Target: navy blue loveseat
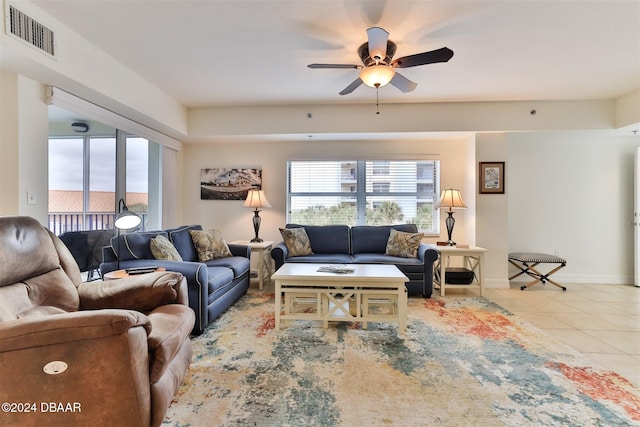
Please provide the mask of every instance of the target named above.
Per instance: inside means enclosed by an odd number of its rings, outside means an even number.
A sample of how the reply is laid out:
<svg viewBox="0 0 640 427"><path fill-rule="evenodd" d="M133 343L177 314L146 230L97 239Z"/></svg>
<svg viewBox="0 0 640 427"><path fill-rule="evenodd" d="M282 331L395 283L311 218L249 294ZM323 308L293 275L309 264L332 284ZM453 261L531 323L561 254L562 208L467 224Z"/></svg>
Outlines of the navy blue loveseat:
<svg viewBox="0 0 640 427"><path fill-rule="evenodd" d="M120 269L135 267L152 266L164 267L169 271L181 272L187 280L189 305L197 315L193 334L201 334L204 328L236 301L245 294L249 286L250 264L250 246L227 244L233 256L199 263L198 255L188 230L203 230L199 224L163 230L131 233L120 235ZM184 261L167 261L155 259L150 248L150 239L158 235L162 235L171 241ZM118 244L116 235L111 241L111 245L103 248L103 263L99 266L102 275L118 268L117 259Z"/></svg>
<svg viewBox="0 0 640 427"><path fill-rule="evenodd" d="M409 295L421 295L427 298L431 297L433 290L433 264L438 257L439 253L435 247L424 243L420 244L416 258L408 258L386 255L386 248L391 229L405 232L414 233L418 232L416 224L407 224L384 226L357 226L337 225L315 226L287 224L285 228L292 228L303 227L308 235L313 255L290 257L286 246L283 241L273 246L271 253L276 269L280 268L285 262L344 264L358 263L365 264L393 264L411 280L406 285Z"/></svg>

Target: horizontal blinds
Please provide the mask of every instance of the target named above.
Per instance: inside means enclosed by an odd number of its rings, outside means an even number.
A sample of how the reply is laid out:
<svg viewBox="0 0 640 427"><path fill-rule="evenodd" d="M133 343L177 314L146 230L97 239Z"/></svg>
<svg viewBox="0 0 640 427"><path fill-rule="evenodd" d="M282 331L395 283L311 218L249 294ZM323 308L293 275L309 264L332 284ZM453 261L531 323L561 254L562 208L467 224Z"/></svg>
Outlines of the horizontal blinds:
<svg viewBox="0 0 640 427"><path fill-rule="evenodd" d="M437 231L439 220L434 206L439 190L439 160L389 160L361 161L347 160L343 161L291 161L288 165L288 222L311 224L371 224L393 224L410 222L418 224L420 229L430 232Z"/></svg>

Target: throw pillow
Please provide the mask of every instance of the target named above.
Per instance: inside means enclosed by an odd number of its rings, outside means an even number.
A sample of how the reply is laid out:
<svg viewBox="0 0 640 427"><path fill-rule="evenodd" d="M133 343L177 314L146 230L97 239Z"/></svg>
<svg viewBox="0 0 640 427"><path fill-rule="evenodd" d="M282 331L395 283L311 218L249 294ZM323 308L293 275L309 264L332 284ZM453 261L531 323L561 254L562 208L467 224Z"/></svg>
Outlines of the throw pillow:
<svg viewBox="0 0 640 427"><path fill-rule="evenodd" d="M228 246L224 239L220 230L214 229L205 231L197 230L188 230L191 236L198 255L199 261L202 262L215 259L233 256L230 251Z"/></svg>
<svg viewBox="0 0 640 427"><path fill-rule="evenodd" d="M424 235L423 233L410 233L398 231L394 229L391 229L386 249L386 255L408 258L417 258L417 250Z"/></svg>
<svg viewBox="0 0 640 427"><path fill-rule="evenodd" d="M161 260L176 261L184 261L180 255L174 245L165 237L161 235L158 235L150 240L150 248L151 252L155 259Z"/></svg>
<svg viewBox="0 0 640 427"><path fill-rule="evenodd" d="M288 229L280 228L280 232L282 236L288 251L288 256L291 257L307 255L311 255L313 254L308 236L304 228L294 228Z"/></svg>

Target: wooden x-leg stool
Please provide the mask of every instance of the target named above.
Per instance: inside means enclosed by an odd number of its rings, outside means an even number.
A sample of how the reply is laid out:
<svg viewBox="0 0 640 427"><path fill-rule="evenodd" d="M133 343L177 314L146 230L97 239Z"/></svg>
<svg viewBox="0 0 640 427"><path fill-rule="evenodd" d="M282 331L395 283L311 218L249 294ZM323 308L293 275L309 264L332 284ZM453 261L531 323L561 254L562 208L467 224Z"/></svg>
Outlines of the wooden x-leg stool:
<svg viewBox="0 0 640 427"><path fill-rule="evenodd" d="M544 283L548 282L566 291L566 287L549 278L553 274L562 268L566 266L566 260L562 258L552 255L540 253L509 253L509 262L521 271L508 278L511 280L523 274L526 274L535 279L520 288L523 290L540 282ZM560 264L545 274L534 268L540 264Z"/></svg>

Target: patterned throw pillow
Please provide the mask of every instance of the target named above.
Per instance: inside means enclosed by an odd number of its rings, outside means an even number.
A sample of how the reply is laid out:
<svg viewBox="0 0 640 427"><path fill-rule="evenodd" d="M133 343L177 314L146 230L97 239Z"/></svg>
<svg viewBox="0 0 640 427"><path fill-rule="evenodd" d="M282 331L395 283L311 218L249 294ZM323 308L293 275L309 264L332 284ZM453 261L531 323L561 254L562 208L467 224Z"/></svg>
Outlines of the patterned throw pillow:
<svg viewBox="0 0 640 427"><path fill-rule="evenodd" d="M188 230L191 236L198 255L199 261L202 262L215 259L233 256L220 231L216 229L204 231L198 230Z"/></svg>
<svg viewBox="0 0 640 427"><path fill-rule="evenodd" d="M155 259L161 260L176 261L184 261L180 255L174 245L165 237L161 235L158 235L150 240L150 249Z"/></svg>
<svg viewBox="0 0 640 427"><path fill-rule="evenodd" d="M296 228L286 229L280 228L280 232L282 236L288 251L288 256L291 257L307 255L311 255L313 254L308 236L304 228Z"/></svg>
<svg viewBox="0 0 640 427"><path fill-rule="evenodd" d="M410 233L398 231L394 229L391 229L386 249L386 255L408 258L417 258L417 250L424 235L423 233Z"/></svg>

